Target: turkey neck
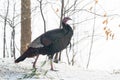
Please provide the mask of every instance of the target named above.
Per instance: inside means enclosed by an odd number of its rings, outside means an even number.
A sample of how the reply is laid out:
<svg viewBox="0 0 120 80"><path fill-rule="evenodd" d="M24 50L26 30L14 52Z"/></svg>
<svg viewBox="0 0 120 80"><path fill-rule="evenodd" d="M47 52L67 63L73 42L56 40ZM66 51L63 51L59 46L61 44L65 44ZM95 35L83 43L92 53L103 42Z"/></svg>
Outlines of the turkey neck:
<svg viewBox="0 0 120 80"><path fill-rule="evenodd" d="M65 32L66 33L70 32L69 31L73 32L73 31L69 24L68 24L64 22L62 22L63 29Z"/></svg>

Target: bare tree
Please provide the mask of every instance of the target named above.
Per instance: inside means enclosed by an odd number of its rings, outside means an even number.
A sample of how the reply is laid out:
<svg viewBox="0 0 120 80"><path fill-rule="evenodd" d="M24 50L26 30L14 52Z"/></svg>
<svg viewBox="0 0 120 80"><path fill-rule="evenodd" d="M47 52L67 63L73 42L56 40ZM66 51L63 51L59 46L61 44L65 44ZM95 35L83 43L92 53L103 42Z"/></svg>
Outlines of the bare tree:
<svg viewBox="0 0 120 80"><path fill-rule="evenodd" d="M11 45L10 43L11 51L11 57L15 57L13 58L16 59L15 52L15 26L16 28L15 21L15 17L16 19L15 14L16 3L12 4L14 5L13 8L13 15L12 20L9 20L8 22L11 28L12 28L11 37Z"/></svg>
<svg viewBox="0 0 120 80"><path fill-rule="evenodd" d="M4 30L3 43L3 58L7 57L6 56L6 32L7 20L8 15L9 11L9 0L7 0L7 9L4 20Z"/></svg>
<svg viewBox="0 0 120 80"><path fill-rule="evenodd" d="M46 22L43 12L42 8L43 10L42 5L43 0L39 0L41 1L38 0L40 6L40 11L42 18L44 25L44 32L46 32Z"/></svg>
<svg viewBox="0 0 120 80"><path fill-rule="evenodd" d="M7 8L6 10L5 8L6 12L6 16L2 15L3 14L0 14L0 18L4 20L3 22L4 24L4 36L3 34L4 40L3 38L4 42L3 47L4 45L3 50L3 57L7 57L5 56L10 57L14 57L15 60L15 50L17 47L17 45L15 43L15 27L20 24L20 21L16 22L18 21L14 21L19 18L20 14L16 14L16 9L15 11L16 6L16 2L13 1L13 12L12 17L7 15L11 14L9 13L10 7L9 9L10 5L10 1L8 0L6 1L8 1ZM9 29L10 26L11 30L12 28L11 35L7 35L7 31L6 33L7 30L5 29ZM5 36L11 36L11 39L9 39ZM10 51L12 52L9 52L8 47L9 46L10 46ZM9 43L10 41L10 44L8 44L7 45L7 40L8 42Z"/></svg>

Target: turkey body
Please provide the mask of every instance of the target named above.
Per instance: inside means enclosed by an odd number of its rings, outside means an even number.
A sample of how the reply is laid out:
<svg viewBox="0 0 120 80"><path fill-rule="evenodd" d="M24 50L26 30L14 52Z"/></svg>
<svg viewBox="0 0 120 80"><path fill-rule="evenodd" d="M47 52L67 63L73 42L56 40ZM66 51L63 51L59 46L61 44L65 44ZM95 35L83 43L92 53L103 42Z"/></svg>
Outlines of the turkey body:
<svg viewBox="0 0 120 80"><path fill-rule="evenodd" d="M61 29L55 29L47 32L43 34L37 38L31 43L30 43L29 47L19 58L15 60L15 63L17 63L24 60L26 58L32 57L36 56L40 54L45 55L47 55L52 59L55 53L59 52L67 47L69 44L73 34L73 31L71 27L69 27L71 26L63 22L62 23L63 28Z"/></svg>
<svg viewBox="0 0 120 80"><path fill-rule="evenodd" d="M68 26L67 30L63 29L58 29L50 31L41 36L41 43L46 47L42 47L46 49L45 53L48 55L52 55L53 57L54 53L55 53L60 51L66 48L70 42L71 38L73 34L71 27Z"/></svg>

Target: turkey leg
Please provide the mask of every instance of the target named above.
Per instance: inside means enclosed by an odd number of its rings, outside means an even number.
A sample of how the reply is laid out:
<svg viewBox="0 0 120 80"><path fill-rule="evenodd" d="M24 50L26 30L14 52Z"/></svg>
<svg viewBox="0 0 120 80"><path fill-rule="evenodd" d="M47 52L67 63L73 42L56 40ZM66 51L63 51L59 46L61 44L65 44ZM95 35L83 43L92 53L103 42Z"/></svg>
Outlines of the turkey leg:
<svg viewBox="0 0 120 80"><path fill-rule="evenodd" d="M35 61L33 63L33 68L36 68L36 63L39 57L39 55L37 55Z"/></svg>

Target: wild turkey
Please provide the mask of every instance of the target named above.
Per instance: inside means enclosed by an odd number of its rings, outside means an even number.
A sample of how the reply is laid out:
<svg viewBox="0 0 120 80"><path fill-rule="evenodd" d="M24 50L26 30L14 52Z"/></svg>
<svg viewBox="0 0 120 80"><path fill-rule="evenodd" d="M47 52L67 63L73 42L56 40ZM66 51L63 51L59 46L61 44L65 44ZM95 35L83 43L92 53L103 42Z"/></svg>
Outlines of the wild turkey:
<svg viewBox="0 0 120 80"><path fill-rule="evenodd" d="M53 70L53 68L52 59L55 53L59 52L67 47L69 44L73 34L73 31L71 27L67 23L68 20L72 20L70 19L72 18L66 17L62 20L62 29L55 29L47 32L43 34L37 38L32 42L31 43L28 48L19 58L15 60L15 63L17 63L24 60L24 59L36 56L40 54L44 55L48 55L49 59L51 59L51 70Z"/></svg>

